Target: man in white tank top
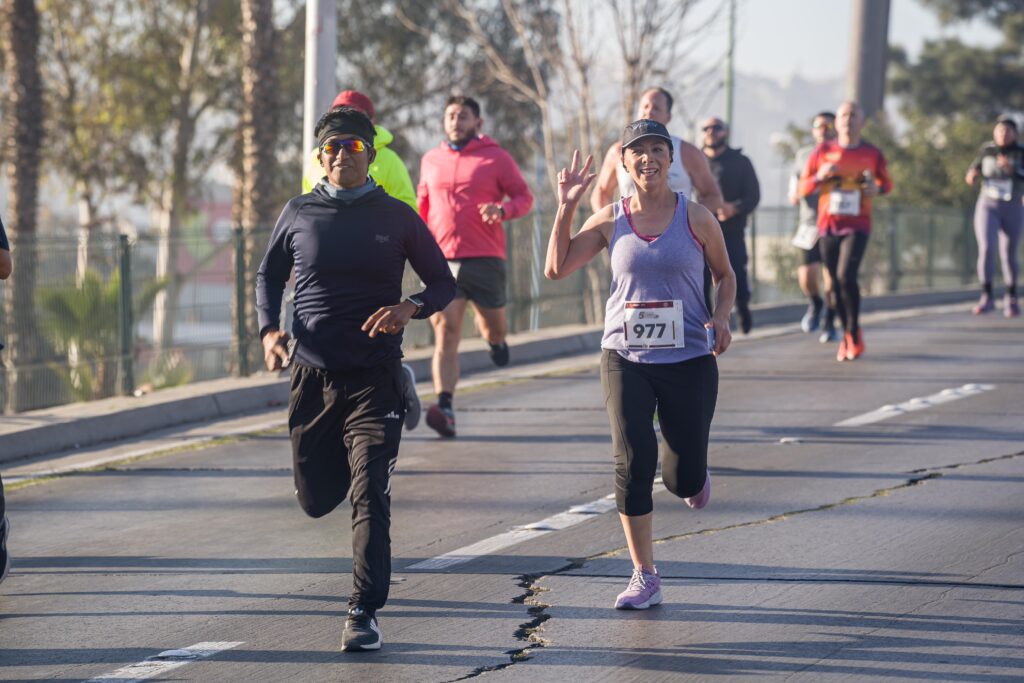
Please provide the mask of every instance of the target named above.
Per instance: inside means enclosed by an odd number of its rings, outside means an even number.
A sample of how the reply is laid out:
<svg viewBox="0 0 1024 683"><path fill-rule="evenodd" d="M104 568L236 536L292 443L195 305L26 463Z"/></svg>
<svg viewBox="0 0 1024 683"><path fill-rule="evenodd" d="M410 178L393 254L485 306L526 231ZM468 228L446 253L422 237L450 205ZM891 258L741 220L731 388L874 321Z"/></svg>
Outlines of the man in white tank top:
<svg viewBox="0 0 1024 683"><path fill-rule="evenodd" d="M722 195L717 182L711 172L707 159L697 147L676 136L672 136L675 149L668 176L669 188L676 192L683 192L689 199L693 199L694 190L699 196L700 203L714 213L722 206ZM633 193L633 184L623 167L620 151L621 144L617 141L608 150L597 178L590 200L594 213L613 201L615 189L622 196ZM667 126L671 119L672 97L665 89L659 87L646 89L640 97L637 119L650 119Z"/></svg>

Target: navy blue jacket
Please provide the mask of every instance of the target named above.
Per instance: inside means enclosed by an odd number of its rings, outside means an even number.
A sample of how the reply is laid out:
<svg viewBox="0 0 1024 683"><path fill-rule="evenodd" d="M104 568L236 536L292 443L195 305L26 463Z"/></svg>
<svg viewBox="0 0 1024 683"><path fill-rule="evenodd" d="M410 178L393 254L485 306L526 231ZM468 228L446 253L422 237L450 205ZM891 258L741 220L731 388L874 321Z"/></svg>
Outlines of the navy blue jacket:
<svg viewBox="0 0 1024 683"><path fill-rule="evenodd" d="M455 281L440 248L418 214L406 204L387 195L380 187L351 202L333 198L319 184L312 192L295 197L287 203L278 220L256 278L256 304L260 334L279 327L282 295L293 268L295 272L295 311L292 334L296 342L294 361L319 369L343 371L370 367L401 356L402 335L380 334L371 339L360 327L377 309L402 302L402 279L407 260L427 287L418 296L424 304L415 317L424 318L445 308L455 295Z"/></svg>

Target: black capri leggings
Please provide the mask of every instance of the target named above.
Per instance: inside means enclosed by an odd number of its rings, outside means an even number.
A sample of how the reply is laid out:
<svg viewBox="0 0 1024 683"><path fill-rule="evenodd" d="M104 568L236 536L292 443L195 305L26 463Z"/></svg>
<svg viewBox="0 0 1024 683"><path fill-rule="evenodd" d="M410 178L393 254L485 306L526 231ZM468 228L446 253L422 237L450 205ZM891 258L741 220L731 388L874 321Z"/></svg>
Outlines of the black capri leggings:
<svg viewBox="0 0 1024 683"><path fill-rule="evenodd" d="M615 488L618 511L629 516L640 516L653 511L652 490L657 468L659 447L653 421L656 410L662 434L661 452L663 480L666 488L678 497L690 497L699 493L705 485L709 434L717 400L718 370L714 356L708 355L672 364L636 363L623 358L614 350L604 350L601 365L602 383L611 430L615 463Z"/></svg>

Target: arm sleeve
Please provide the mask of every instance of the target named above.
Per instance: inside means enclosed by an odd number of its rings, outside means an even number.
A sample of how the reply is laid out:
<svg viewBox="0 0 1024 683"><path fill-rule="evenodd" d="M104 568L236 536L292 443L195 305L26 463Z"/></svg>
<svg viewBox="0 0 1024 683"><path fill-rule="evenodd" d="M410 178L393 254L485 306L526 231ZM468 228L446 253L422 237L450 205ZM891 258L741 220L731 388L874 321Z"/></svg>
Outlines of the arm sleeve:
<svg viewBox="0 0 1024 683"><path fill-rule="evenodd" d="M887 194L893 190L893 182L888 170L886 160L883 154L879 150L876 166L876 176L880 194Z"/></svg>
<svg viewBox="0 0 1024 683"><path fill-rule="evenodd" d="M412 184L411 178L404 164L396 153L386 147L378 152L377 168L371 173L375 180L385 191L388 195L405 203L417 211L417 194Z"/></svg>
<svg viewBox="0 0 1024 683"><path fill-rule="evenodd" d="M440 248L424 222L414 214L410 214L408 220L410 224L407 234L406 249L406 256L413 269L427 287L417 295L423 301L423 306L413 317L420 319L427 318L434 313L443 310L454 298L456 291L456 284L447 262Z"/></svg>
<svg viewBox="0 0 1024 683"><path fill-rule="evenodd" d="M425 223L428 219L429 211L429 185L428 187L425 168L421 160L420 173L420 179L417 188L417 198L418 212L421 218Z"/></svg>
<svg viewBox="0 0 1024 683"><path fill-rule="evenodd" d="M290 241L290 229L297 214L296 208L290 202L280 216L272 234L265 254L256 275L256 306L260 338L269 329L279 329L281 306L284 290L293 266L293 258Z"/></svg>
<svg viewBox="0 0 1024 683"><path fill-rule="evenodd" d="M518 167L512 157L506 153L504 157L505 161L499 177L499 186L501 190L508 198L501 204L504 210L504 220L510 220L526 215L533 206L533 197Z"/></svg>
<svg viewBox="0 0 1024 683"><path fill-rule="evenodd" d="M747 157L742 157L745 167L743 177L743 190L740 199L739 212L748 215L754 212L760 201L760 191L759 182L752 163Z"/></svg>
<svg viewBox="0 0 1024 683"><path fill-rule="evenodd" d="M816 177L819 167L819 157L818 148L816 148L809 157L802 171L799 182L799 193L802 198L815 193L818 187L818 182Z"/></svg>

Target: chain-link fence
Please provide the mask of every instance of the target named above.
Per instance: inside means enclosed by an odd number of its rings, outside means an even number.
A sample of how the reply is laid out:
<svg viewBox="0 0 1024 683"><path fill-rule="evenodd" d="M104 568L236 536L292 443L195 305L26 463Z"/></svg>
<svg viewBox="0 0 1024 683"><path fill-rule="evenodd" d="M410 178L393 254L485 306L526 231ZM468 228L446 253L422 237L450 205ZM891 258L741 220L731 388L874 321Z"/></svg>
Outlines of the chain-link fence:
<svg viewBox="0 0 1024 683"><path fill-rule="evenodd" d="M196 381L251 373L262 366L251 306L253 272L270 237L268 229L256 231L249 240L252 253L246 258L241 232L225 230L166 241L153 237L101 236L84 245L73 239L43 239L38 244L14 241L15 280L0 284L0 299L8 302L0 322L0 340L13 347L3 351L0 387L7 413L91 399L151 391ZM949 286L973 281L976 247L968 215L956 210L881 207L875 210L875 228L862 271L862 283L870 293ZM543 278L543 262L551 223L550 216L530 217L508 224L509 328L513 332L565 324L601 322L609 281L606 255L602 254L586 269L558 282ZM759 209L748 230L752 290L756 302L792 300L799 298L795 272L801 255L789 242L796 225L795 208ZM32 305L18 311L10 295L31 262L35 270ZM432 332L427 321L413 321L405 335L407 349L432 344ZM403 286L407 295L420 289L419 278L409 269ZM471 315L467 317L465 334L475 334ZM248 310L245 318L234 315L240 305ZM285 306L286 325L292 311Z"/></svg>

